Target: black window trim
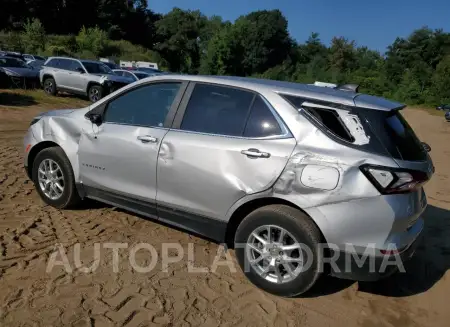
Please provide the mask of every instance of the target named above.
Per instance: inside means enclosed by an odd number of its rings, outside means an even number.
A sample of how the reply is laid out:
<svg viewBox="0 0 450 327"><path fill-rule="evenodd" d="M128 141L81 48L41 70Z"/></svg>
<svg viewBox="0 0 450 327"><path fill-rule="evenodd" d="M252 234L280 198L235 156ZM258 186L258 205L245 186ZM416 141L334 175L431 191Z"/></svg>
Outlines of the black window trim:
<svg viewBox="0 0 450 327"><path fill-rule="evenodd" d="M201 82L191 81L188 87L177 111L171 129L186 133L231 138L251 140L272 140L293 138L293 135L285 123L266 98L256 91L231 85L199 81ZM244 132L247 121L250 115L256 96L260 97L269 109L279 125L282 132L282 134L263 137L249 137L229 135L183 130L180 128L183 120L186 109L195 87L197 84L214 86L234 89L236 90L245 91L253 94L254 96L249 106L246 116L243 132Z"/></svg>
<svg viewBox="0 0 450 327"><path fill-rule="evenodd" d="M125 90L115 95L106 101L100 104L86 113L84 118L89 119L90 114L100 114L102 118L102 124L120 125L129 126L152 128L163 129L170 129L173 123L177 110L189 84L189 81L184 80L172 79L166 79L162 80L148 81ZM176 96L175 97L173 102L164 122L163 127L157 126L153 126L134 124L118 123L108 122L104 122L104 115L108 107L109 103L122 96L137 89L155 84L168 84L166 83L180 84L180 87Z"/></svg>

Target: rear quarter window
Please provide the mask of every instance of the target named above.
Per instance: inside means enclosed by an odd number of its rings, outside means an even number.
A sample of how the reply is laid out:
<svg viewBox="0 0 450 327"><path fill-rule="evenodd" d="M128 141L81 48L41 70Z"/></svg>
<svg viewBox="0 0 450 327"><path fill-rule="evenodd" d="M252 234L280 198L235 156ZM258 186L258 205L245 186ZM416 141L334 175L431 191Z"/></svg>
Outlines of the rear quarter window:
<svg viewBox="0 0 450 327"><path fill-rule="evenodd" d="M312 101L300 97L288 95L282 95L286 100L292 104L295 108L302 109L307 118L320 129L328 134L332 138L349 146L357 148L364 151L393 157L394 159L410 161L422 161L427 159L427 154L424 148L412 129L398 110L387 111L354 107L336 108L331 107L324 109L329 106L320 102L316 104ZM315 105L308 108L307 103L312 103ZM355 118L358 120L354 125L352 120ZM357 142L359 138L365 142ZM366 138L367 142L362 139Z"/></svg>

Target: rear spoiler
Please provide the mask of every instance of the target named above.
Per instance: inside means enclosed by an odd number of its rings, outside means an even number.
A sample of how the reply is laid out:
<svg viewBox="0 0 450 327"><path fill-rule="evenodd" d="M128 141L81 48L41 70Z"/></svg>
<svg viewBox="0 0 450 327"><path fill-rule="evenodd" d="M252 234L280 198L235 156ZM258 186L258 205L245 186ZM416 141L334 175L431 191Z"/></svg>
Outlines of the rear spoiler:
<svg viewBox="0 0 450 327"><path fill-rule="evenodd" d="M359 87L359 85L357 84L344 84L336 87L335 89L345 91L349 91L353 92L358 93Z"/></svg>

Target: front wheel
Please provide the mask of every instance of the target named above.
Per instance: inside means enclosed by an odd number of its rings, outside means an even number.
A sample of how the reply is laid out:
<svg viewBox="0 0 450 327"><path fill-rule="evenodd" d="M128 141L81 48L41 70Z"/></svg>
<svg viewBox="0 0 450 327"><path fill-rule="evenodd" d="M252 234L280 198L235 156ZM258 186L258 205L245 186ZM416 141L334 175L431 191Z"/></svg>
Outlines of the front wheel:
<svg viewBox="0 0 450 327"><path fill-rule="evenodd" d="M76 206L81 200L76 188L73 170L70 162L62 149L58 147L51 147L44 149L38 153L32 164L32 179L39 194L45 203L57 208L62 209Z"/></svg>
<svg viewBox="0 0 450 327"><path fill-rule="evenodd" d="M49 95L56 95L57 92L56 83L54 79L50 77L49 77L44 80L43 86L45 93L47 93Z"/></svg>
<svg viewBox="0 0 450 327"><path fill-rule="evenodd" d="M94 85L90 87L88 91L88 97L91 102L96 102L100 100L103 96L103 88L99 85Z"/></svg>
<svg viewBox="0 0 450 327"><path fill-rule="evenodd" d="M235 238L235 250L238 261L248 279L254 284L267 292L281 296L290 297L299 295L309 290L318 280L323 259L319 249L319 245L321 241L321 233L312 220L302 212L294 208L284 205L270 205L258 209L252 212L242 221L237 230Z"/></svg>

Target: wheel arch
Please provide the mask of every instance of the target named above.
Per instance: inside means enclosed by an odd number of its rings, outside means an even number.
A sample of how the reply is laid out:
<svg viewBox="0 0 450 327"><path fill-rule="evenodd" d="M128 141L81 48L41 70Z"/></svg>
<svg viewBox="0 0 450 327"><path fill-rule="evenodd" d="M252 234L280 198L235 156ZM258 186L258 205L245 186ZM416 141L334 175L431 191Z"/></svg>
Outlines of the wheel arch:
<svg viewBox="0 0 450 327"><path fill-rule="evenodd" d="M87 96L89 94L89 90L92 86L96 85L97 86L103 87L104 86L100 83L95 81L89 81L87 85L86 89L85 91Z"/></svg>
<svg viewBox="0 0 450 327"><path fill-rule="evenodd" d="M234 210L229 219L227 225L224 240L226 244L229 248L234 248L234 240L235 234L239 225L246 216L253 211L259 208L275 204L285 205L296 209L300 211L306 215L316 226L320 232L322 240L326 241L326 239L321 227L320 227L318 223L309 213L290 201L281 198L275 197L261 197L252 199L242 204Z"/></svg>
<svg viewBox="0 0 450 327"><path fill-rule="evenodd" d="M62 148L60 145L55 142L51 141L45 141L38 143L30 149L27 159L26 173L31 180L33 163L38 153L47 148L54 147L58 147Z"/></svg>
<svg viewBox="0 0 450 327"><path fill-rule="evenodd" d="M42 78L43 83L46 79L50 78L54 79L54 76L53 75L49 73L45 73Z"/></svg>

